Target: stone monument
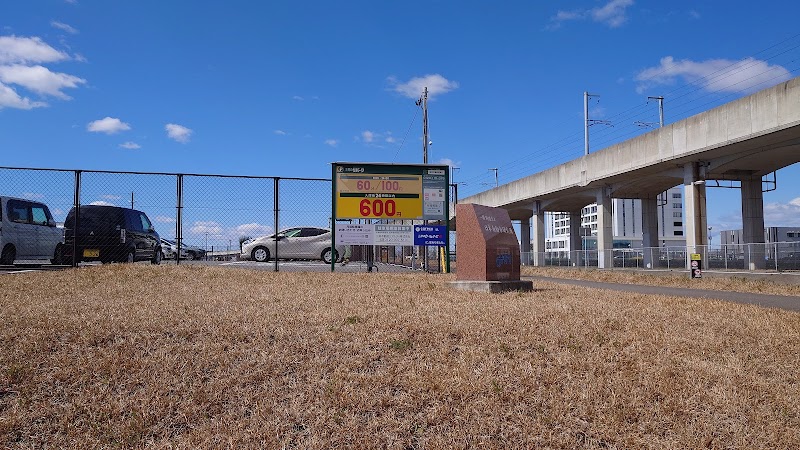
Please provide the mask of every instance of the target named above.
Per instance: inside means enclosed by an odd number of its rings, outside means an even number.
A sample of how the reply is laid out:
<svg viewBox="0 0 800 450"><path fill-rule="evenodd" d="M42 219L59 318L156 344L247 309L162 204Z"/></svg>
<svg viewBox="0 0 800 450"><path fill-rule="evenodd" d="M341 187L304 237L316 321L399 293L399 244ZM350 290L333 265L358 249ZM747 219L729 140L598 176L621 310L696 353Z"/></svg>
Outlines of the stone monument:
<svg viewBox="0 0 800 450"><path fill-rule="evenodd" d="M489 292L500 292L512 290L532 291L532 281L520 281L520 249L516 234L507 211L503 209L474 204L456 204L456 248L457 260L456 281L452 283L456 288Z"/></svg>

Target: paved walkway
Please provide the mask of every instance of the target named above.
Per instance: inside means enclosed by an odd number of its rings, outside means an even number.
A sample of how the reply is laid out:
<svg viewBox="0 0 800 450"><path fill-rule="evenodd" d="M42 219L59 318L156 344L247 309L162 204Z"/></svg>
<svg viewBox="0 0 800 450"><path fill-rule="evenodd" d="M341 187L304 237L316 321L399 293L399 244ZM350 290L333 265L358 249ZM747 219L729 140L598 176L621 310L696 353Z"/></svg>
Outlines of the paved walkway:
<svg viewBox="0 0 800 450"><path fill-rule="evenodd" d="M546 281L592 288L647 294L664 295L697 298L707 298L788 310L800 312L800 296L790 296L711 290L628 284L624 284L572 279L567 279L538 276L523 276L522 279L528 279L536 281Z"/></svg>

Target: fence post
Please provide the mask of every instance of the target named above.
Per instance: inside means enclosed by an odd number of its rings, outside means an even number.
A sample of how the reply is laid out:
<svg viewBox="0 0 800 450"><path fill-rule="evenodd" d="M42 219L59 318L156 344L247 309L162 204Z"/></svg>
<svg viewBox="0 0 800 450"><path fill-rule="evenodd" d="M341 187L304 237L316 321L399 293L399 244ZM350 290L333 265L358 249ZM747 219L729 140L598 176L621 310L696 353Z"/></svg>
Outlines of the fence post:
<svg viewBox="0 0 800 450"><path fill-rule="evenodd" d="M274 266L274 270L276 273L279 269L278 260L279 246L279 242L277 233L279 232L279 177L274 177L274 213L275 235L275 245Z"/></svg>
<svg viewBox="0 0 800 450"><path fill-rule="evenodd" d="M75 212L74 216L73 233L72 263L72 267L77 267L79 259L77 254L79 234L78 232L78 228L80 221L80 203L81 181L81 170L76 170L74 174L74 204Z"/></svg>
<svg viewBox="0 0 800 450"><path fill-rule="evenodd" d="M177 247L176 264L180 265L180 257L182 246L182 216L183 180L183 174L177 174L176 187L176 237Z"/></svg>
<svg viewBox="0 0 800 450"><path fill-rule="evenodd" d="M776 243L774 243L774 257L775 267L776 273L778 270L778 244Z"/></svg>

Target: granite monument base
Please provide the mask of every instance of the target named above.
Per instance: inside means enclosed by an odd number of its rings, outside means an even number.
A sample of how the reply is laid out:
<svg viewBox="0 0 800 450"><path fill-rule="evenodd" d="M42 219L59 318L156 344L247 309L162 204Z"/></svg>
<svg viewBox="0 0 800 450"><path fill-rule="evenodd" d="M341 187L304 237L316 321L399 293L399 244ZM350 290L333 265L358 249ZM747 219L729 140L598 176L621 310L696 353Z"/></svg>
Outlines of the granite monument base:
<svg viewBox="0 0 800 450"><path fill-rule="evenodd" d="M449 282L453 287L460 290L475 291L493 293L498 293L510 291L533 291L533 282L529 280L517 280L495 281L460 281Z"/></svg>

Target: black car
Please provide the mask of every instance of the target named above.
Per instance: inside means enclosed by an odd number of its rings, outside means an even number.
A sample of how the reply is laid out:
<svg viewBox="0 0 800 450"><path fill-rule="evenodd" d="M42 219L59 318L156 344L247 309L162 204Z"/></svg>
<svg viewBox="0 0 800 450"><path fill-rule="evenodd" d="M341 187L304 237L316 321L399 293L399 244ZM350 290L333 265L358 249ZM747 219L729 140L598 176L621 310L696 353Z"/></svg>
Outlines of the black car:
<svg viewBox="0 0 800 450"><path fill-rule="evenodd" d="M65 240L63 258L66 263L73 262L73 248L76 248L76 262L86 261L121 262L150 261L154 264L160 264L163 257L160 238L146 214L134 209L112 206L88 205L79 207L79 214L76 214L76 208L72 208L68 214L64 224L64 232ZM77 233L75 232L76 216L77 216Z"/></svg>

